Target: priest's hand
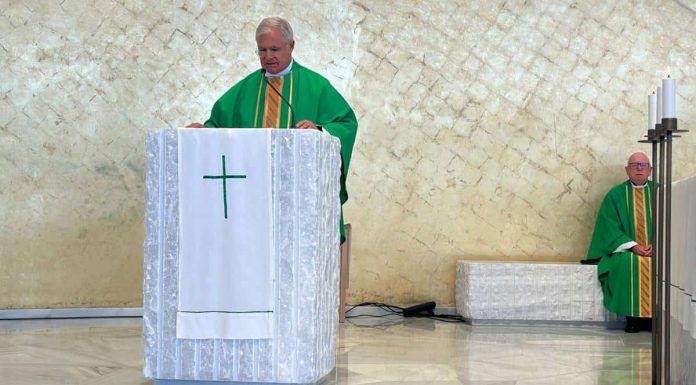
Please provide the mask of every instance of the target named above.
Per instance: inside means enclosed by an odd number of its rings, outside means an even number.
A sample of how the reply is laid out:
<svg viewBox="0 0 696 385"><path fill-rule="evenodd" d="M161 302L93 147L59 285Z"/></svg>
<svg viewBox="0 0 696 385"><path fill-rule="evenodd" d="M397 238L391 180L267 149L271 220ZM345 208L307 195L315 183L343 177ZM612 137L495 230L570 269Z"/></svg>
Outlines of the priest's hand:
<svg viewBox="0 0 696 385"><path fill-rule="evenodd" d="M651 256L652 252L652 245L649 245L644 247L640 245L636 245L631 248L632 252L637 255L647 257L647 256Z"/></svg>
<svg viewBox="0 0 696 385"><path fill-rule="evenodd" d="M308 120L301 120L296 124L296 128L303 129L312 129L319 130L319 128L312 122Z"/></svg>
<svg viewBox="0 0 696 385"><path fill-rule="evenodd" d="M204 128L206 127L202 124L197 122L193 122L186 126L186 128Z"/></svg>
<svg viewBox="0 0 696 385"><path fill-rule="evenodd" d="M646 252L647 253L646 256L652 256L653 250L652 245L649 245L644 248L644 249Z"/></svg>

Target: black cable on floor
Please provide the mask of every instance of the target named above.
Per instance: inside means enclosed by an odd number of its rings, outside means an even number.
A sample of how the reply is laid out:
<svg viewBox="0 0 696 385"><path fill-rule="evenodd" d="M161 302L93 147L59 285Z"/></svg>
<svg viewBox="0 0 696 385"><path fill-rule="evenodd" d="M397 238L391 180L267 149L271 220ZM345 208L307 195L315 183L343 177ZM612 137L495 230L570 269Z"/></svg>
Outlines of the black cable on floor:
<svg viewBox="0 0 696 385"><path fill-rule="evenodd" d="M398 306L377 302L363 302L363 303L352 305L346 310L346 319L353 318L382 318L396 315L403 316L403 308ZM432 319L437 321L453 323L466 322L464 318L458 315L444 314L436 314L428 315L424 314L415 316L415 317ZM373 306L387 312L389 314L375 315L364 314L358 315L349 315L348 313L357 308L364 306Z"/></svg>
<svg viewBox="0 0 696 385"><path fill-rule="evenodd" d="M381 318L393 316L399 316L399 314L390 314L374 315L370 315L364 314L362 315L356 315L350 316L346 315L346 319L368 318Z"/></svg>
<svg viewBox="0 0 696 385"><path fill-rule="evenodd" d="M358 307L369 306L374 306L393 314L403 314L403 308L396 306L386 304L377 302L365 302L355 305L348 305L350 308L346 310L346 314Z"/></svg>

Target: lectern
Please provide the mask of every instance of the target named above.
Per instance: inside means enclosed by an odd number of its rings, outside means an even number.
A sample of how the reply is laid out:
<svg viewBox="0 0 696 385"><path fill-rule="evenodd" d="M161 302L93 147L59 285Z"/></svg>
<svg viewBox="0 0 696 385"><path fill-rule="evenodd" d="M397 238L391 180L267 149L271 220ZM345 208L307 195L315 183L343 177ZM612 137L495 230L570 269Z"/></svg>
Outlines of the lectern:
<svg viewBox="0 0 696 385"><path fill-rule="evenodd" d="M340 182L340 142L327 133L311 130L223 129L157 129L149 131L147 139L146 213L145 217L143 322L144 376L155 379L156 384L201 384L209 382L313 383L329 375L335 366L336 329L338 325Z"/></svg>

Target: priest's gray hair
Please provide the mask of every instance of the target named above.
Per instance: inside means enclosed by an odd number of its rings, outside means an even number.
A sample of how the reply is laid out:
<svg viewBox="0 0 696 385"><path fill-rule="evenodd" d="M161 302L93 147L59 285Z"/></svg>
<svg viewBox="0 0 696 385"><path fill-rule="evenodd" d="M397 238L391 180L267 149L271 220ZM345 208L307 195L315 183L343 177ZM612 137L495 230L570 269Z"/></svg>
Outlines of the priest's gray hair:
<svg viewBox="0 0 696 385"><path fill-rule="evenodd" d="M293 35L293 31L288 21L280 17L269 17L264 19L263 19L257 27L255 36L257 41L262 36L270 32L275 29L280 29L282 32L286 42L290 43L294 39Z"/></svg>

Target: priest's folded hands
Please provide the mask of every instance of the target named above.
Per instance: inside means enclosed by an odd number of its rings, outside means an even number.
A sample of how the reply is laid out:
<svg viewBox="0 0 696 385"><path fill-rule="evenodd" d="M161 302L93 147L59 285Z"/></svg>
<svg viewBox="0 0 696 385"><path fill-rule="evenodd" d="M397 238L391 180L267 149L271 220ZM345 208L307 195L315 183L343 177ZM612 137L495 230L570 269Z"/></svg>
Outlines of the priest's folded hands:
<svg viewBox="0 0 696 385"><path fill-rule="evenodd" d="M646 257L652 256L652 245L648 245L644 247L640 245L636 245L632 247L631 251L635 254Z"/></svg>

